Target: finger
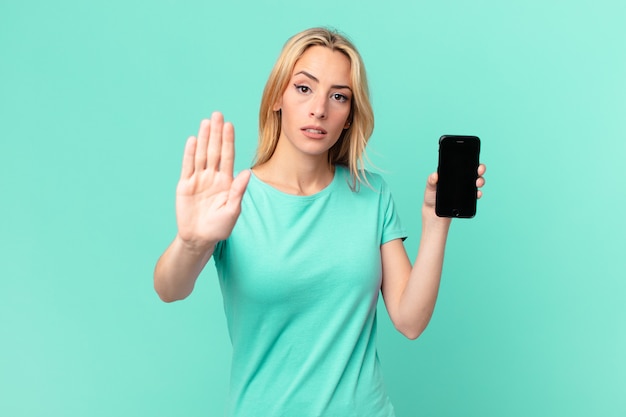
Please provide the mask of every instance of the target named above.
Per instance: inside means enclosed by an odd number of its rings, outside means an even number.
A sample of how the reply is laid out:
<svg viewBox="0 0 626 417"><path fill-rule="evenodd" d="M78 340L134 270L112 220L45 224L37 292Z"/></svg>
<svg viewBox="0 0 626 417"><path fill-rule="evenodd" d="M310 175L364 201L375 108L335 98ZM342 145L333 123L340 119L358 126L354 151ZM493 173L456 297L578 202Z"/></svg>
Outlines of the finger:
<svg viewBox="0 0 626 417"><path fill-rule="evenodd" d="M233 209L239 209L240 204L250 179L251 175L251 170L244 170L237 175L231 184L231 188L229 194L228 201L228 205Z"/></svg>
<svg viewBox="0 0 626 417"><path fill-rule="evenodd" d="M486 181L485 181L484 177L480 177L476 180L476 184L477 188L480 188L484 186Z"/></svg>
<svg viewBox="0 0 626 417"><path fill-rule="evenodd" d="M477 193L477 199L480 199L481 198L483 194L482 191L478 190Z"/></svg>
<svg viewBox="0 0 626 417"><path fill-rule="evenodd" d="M181 179L186 179L192 176L194 169L194 162L196 150L197 140L195 137L191 136L188 139L185 146L182 165L181 175Z"/></svg>
<svg viewBox="0 0 626 417"><path fill-rule="evenodd" d="M230 123L225 123L223 129L223 133L221 155L219 170L227 175L232 178L233 174L235 149L234 148L234 126Z"/></svg>
<svg viewBox="0 0 626 417"><path fill-rule="evenodd" d="M427 181L427 185L434 187L435 187L438 181L438 174L439 173L435 172L431 174L430 174Z"/></svg>
<svg viewBox="0 0 626 417"><path fill-rule="evenodd" d="M207 155L207 146L209 139L209 133L211 126L211 121L204 118L201 122L198 134L196 147L195 158L195 170L198 171L206 169Z"/></svg>
<svg viewBox="0 0 626 417"><path fill-rule="evenodd" d="M208 146L206 166L209 169L217 171L219 169L221 153L222 141L223 119L223 115L219 112L213 112L211 119L211 123L210 136Z"/></svg>
<svg viewBox="0 0 626 417"><path fill-rule="evenodd" d="M484 175L486 171L486 165L482 164L480 164L478 168L478 175L479 177Z"/></svg>

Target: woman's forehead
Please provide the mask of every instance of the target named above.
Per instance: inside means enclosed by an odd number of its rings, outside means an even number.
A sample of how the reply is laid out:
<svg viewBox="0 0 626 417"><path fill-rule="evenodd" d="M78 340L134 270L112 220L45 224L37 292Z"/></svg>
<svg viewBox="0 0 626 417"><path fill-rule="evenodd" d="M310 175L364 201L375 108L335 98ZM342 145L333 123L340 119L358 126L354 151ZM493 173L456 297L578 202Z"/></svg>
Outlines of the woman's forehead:
<svg viewBox="0 0 626 417"><path fill-rule="evenodd" d="M292 76L303 73L304 72L318 79L318 81L330 79L333 83L340 82L345 84L350 82L350 72L351 66L349 58L343 52L335 50L322 46L312 46L306 50L296 62L292 72Z"/></svg>

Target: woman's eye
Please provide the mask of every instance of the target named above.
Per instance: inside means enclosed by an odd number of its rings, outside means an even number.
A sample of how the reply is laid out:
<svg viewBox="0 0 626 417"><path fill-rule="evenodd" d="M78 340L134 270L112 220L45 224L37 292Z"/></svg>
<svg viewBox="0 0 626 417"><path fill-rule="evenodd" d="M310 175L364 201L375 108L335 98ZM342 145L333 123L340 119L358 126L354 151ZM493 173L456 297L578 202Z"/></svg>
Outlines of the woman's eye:
<svg viewBox="0 0 626 417"><path fill-rule="evenodd" d="M302 85L296 85L298 84L294 85L297 91L298 91L301 93L306 93L310 92L310 88L308 86Z"/></svg>
<svg viewBox="0 0 626 417"><path fill-rule="evenodd" d="M332 95L333 99L340 102L344 102L348 101L348 97L344 95L339 93L336 93Z"/></svg>

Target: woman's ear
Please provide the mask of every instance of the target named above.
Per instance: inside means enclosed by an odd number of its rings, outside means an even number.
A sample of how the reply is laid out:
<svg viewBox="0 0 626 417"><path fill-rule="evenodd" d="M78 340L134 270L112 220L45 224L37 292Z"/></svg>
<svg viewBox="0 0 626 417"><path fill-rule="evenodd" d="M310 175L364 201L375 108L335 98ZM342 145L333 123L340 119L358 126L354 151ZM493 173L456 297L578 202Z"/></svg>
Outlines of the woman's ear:
<svg viewBox="0 0 626 417"><path fill-rule="evenodd" d="M280 97L274 104L272 108L273 111L280 111L282 107L282 97Z"/></svg>
<svg viewBox="0 0 626 417"><path fill-rule="evenodd" d="M344 125L344 130L348 129L351 125L353 120L353 117L354 113L352 109L351 109L350 113L347 118L346 122Z"/></svg>

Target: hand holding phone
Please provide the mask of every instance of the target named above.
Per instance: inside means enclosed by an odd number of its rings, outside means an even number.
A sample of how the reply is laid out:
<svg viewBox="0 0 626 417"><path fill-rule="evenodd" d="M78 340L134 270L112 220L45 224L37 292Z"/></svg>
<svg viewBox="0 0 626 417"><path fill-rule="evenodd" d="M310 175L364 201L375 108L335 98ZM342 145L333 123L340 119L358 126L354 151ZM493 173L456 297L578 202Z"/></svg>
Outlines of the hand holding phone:
<svg viewBox="0 0 626 417"><path fill-rule="evenodd" d="M476 183L478 176L480 145L480 139L474 136L443 135L439 141L439 149L438 178L435 209L437 216L442 217L473 218L476 213L477 191Z"/></svg>

